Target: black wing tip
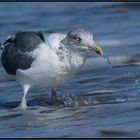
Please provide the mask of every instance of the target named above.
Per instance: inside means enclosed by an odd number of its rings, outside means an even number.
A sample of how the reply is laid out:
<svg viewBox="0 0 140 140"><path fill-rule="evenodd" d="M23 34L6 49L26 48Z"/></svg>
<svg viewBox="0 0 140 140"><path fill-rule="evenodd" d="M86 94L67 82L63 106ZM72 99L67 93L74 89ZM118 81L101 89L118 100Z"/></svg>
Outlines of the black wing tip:
<svg viewBox="0 0 140 140"><path fill-rule="evenodd" d="M1 42L0 45L0 49L3 50L3 46Z"/></svg>
<svg viewBox="0 0 140 140"><path fill-rule="evenodd" d="M0 41L0 49L3 50L7 44L12 43L16 40L12 37L10 36L8 36L4 42L5 43L1 43Z"/></svg>
<svg viewBox="0 0 140 140"><path fill-rule="evenodd" d="M14 38L11 37L7 39L3 44L4 45L6 45L8 43L13 43L14 42Z"/></svg>

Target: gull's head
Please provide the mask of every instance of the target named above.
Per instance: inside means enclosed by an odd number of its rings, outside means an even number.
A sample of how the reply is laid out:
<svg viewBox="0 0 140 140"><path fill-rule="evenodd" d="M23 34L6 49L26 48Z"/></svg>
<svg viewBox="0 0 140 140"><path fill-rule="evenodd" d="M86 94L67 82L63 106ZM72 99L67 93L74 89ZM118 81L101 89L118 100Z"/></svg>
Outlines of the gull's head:
<svg viewBox="0 0 140 140"><path fill-rule="evenodd" d="M98 55L103 55L103 52L101 48L97 45L93 39L93 34L85 29L81 28L78 28L74 29L69 32L68 33L66 38L69 43L73 46L80 50L85 51L90 51L88 50L96 52Z"/></svg>

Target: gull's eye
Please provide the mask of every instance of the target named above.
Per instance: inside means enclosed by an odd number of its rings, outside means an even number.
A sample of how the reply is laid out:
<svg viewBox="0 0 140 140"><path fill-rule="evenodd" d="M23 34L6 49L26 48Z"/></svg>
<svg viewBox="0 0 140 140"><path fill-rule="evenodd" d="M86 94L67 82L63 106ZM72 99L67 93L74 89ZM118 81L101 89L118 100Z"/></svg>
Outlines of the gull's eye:
<svg viewBox="0 0 140 140"><path fill-rule="evenodd" d="M73 36L73 39L77 42L79 43L81 40L81 38L79 37Z"/></svg>

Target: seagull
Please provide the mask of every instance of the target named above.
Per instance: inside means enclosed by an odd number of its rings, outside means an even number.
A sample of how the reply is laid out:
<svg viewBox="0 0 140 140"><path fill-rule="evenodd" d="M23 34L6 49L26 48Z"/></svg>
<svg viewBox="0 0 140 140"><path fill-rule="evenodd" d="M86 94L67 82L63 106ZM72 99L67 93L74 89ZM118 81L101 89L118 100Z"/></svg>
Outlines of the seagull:
<svg viewBox="0 0 140 140"><path fill-rule="evenodd" d="M103 51L95 42L93 38L93 34L87 30L83 28L74 28L66 34L53 32L49 31L23 31L17 32L14 36L9 38L3 43L3 47L1 57L2 64L6 72L11 75L14 75L17 83L21 86L23 90L23 94L20 105L21 109L27 109L27 102L26 97L28 90L32 87L44 87L52 89L51 95L53 102L57 102L56 89L57 88L62 85L74 76L80 69L85 62L88 57L89 52L94 51L99 55L103 56Z"/></svg>

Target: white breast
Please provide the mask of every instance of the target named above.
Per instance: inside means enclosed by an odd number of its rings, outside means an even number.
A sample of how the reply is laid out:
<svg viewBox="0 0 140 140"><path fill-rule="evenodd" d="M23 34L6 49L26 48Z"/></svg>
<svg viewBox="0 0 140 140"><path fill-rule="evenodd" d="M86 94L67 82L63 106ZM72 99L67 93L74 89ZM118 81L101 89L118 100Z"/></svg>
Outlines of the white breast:
<svg viewBox="0 0 140 140"><path fill-rule="evenodd" d="M71 78L79 69L82 64L83 64L84 60L82 57L76 54L69 57L68 57L67 52L65 57L62 61L56 51L57 50L56 47L58 44L56 43L60 42L58 38L58 42L55 42L54 46L55 48L56 49L46 46L46 44L41 44L40 47L33 52L32 51L32 55L35 59L30 68L26 70L17 70L16 76L16 80L22 85L26 83L32 86L48 87L52 87L51 88L59 86L63 84Z"/></svg>

